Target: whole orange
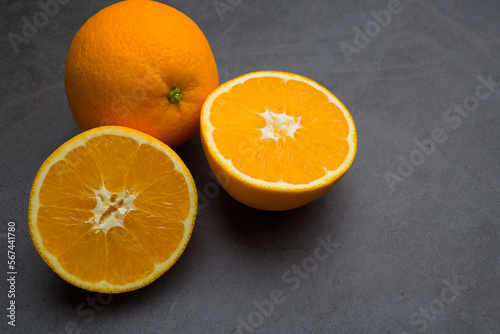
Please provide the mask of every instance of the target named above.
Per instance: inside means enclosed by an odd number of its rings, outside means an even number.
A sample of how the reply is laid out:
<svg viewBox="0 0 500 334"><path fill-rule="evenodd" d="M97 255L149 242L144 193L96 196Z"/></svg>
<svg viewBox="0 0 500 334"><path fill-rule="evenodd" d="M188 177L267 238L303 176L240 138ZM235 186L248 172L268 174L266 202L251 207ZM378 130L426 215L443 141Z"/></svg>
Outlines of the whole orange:
<svg viewBox="0 0 500 334"><path fill-rule="evenodd" d="M65 72L65 87L70 108L77 124L83 130L106 125L119 125L133 128L151 135L172 147L176 147L182 144L198 133L201 107L208 94L220 84L215 60L208 42L199 27L188 17L174 8L154 1L144 0L130 0L117 3L103 9L93 16L79 29L72 42L67 56Z"/></svg>

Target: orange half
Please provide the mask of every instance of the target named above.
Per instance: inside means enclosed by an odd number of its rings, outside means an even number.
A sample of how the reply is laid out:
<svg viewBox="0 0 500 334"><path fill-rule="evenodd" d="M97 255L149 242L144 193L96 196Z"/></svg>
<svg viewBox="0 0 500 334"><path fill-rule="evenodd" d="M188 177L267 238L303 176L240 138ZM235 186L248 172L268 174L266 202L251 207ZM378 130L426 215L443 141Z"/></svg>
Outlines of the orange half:
<svg viewBox="0 0 500 334"><path fill-rule="evenodd" d="M345 106L329 91L317 83L300 75L281 72L254 72L237 78L222 85L209 95L202 108L201 123L201 139L209 164L223 186L231 196L245 204L255 208L274 211L291 209L309 203L325 193L341 179L352 164L356 151L357 139L354 121Z"/></svg>
<svg viewBox="0 0 500 334"><path fill-rule="evenodd" d="M152 282L170 268L178 259L187 245L194 226L197 209L197 197L196 188L191 174L176 153L157 139L138 131L122 127L111 126L96 128L78 135L61 146L43 163L34 181L30 196L29 211L29 224L31 237L38 252L45 261L57 274L70 283L87 290L114 293L135 290Z"/></svg>

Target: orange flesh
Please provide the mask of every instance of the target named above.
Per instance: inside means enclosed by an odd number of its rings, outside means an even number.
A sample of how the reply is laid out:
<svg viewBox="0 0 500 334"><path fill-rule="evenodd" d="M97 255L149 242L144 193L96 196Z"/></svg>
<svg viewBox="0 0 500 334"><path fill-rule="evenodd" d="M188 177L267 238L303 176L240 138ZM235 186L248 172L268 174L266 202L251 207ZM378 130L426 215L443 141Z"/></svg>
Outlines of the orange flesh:
<svg viewBox="0 0 500 334"><path fill-rule="evenodd" d="M225 159L229 159L237 170L253 178L270 182L283 181L292 184L307 184L325 175L327 171L332 171L340 166L349 153L349 144L346 138L349 132L348 125L342 112L334 103L330 102L325 94L304 82L291 79L287 81L277 77L265 77L263 78L252 78L235 86L228 92L217 97L211 107L210 121L214 128L213 137L219 151ZM294 123L299 126L291 135L287 133L287 127L280 128L277 119L268 120L262 115L267 112L293 117ZM271 129L272 138L264 137L262 129Z"/></svg>
<svg viewBox="0 0 500 334"><path fill-rule="evenodd" d="M181 173L175 170L173 162L167 155L147 144L140 145L133 139L116 135L104 135L90 140L66 154L65 158L55 163L50 169L40 190L37 226L46 250L55 257L63 269L78 279L92 283L105 281L111 284L123 285L137 281L151 274L155 270L155 265L165 262L179 246L185 232L184 220L188 218L190 207L190 197L186 181ZM119 219L119 223L106 226L106 218L117 213L125 200L117 200L122 192L134 197L132 207ZM102 217L96 217L93 211L98 205L98 194L95 193L103 187L111 194L111 202L104 205Z"/></svg>

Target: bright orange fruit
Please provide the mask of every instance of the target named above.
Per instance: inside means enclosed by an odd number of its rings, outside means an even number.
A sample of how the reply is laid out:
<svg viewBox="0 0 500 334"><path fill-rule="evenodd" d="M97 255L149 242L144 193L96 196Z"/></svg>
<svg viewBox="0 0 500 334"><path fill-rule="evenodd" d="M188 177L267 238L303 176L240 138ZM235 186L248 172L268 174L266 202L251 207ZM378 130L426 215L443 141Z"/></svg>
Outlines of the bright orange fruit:
<svg viewBox="0 0 500 334"><path fill-rule="evenodd" d="M68 101L75 120L79 126L83 130L105 125L118 125L130 127L152 135L172 147L179 146L199 132L199 120L201 107L207 95L219 85L217 68L211 49L204 35L197 25L188 17L174 8L154 1L142 0L131 0L117 3L103 9L93 16L79 29L72 42L67 56L65 72L65 84Z"/></svg>
<svg viewBox="0 0 500 334"><path fill-rule="evenodd" d="M279 72L255 72L237 78L222 85L209 95L202 108L201 121L201 137L204 150L211 168L229 194L246 205L263 210L287 210L309 203L325 193L343 177L352 163L356 152L357 140L355 126L352 118L345 106L329 91L310 79L294 74Z"/></svg>
<svg viewBox="0 0 500 334"><path fill-rule="evenodd" d="M149 284L170 268L181 255L187 244L193 229L197 210L197 196L195 184L190 173L179 157L168 146L152 137L132 129L111 126L97 128L78 135L61 146L43 163L34 181L30 196L29 211L29 224L31 236L35 246L42 258L57 274L70 283L88 290L115 293L133 290Z"/></svg>

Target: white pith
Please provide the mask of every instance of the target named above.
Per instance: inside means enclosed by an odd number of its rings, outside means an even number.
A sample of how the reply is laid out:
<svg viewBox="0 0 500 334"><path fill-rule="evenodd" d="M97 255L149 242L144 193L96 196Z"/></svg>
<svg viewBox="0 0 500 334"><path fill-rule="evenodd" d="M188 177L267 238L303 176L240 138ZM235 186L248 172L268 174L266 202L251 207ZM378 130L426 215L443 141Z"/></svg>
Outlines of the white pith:
<svg viewBox="0 0 500 334"><path fill-rule="evenodd" d="M97 191L94 190L97 203L95 208L91 212L95 215L92 219L86 222L86 224L94 224L93 229L98 229L106 232L111 228L117 226L123 227L123 219L128 212L134 209L133 203L136 197L136 196L125 189L122 193L116 194L112 193L107 190L104 185ZM108 210L112 210L108 213L107 215Z"/></svg>
<svg viewBox="0 0 500 334"><path fill-rule="evenodd" d="M266 109L263 113L257 113L261 116L266 120L266 124L264 128L261 129L262 135L261 139L269 138L278 141L278 139L285 136L289 136L294 138L295 131L302 127L300 124L300 117L295 118L288 115L284 112L280 114L275 113Z"/></svg>

